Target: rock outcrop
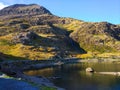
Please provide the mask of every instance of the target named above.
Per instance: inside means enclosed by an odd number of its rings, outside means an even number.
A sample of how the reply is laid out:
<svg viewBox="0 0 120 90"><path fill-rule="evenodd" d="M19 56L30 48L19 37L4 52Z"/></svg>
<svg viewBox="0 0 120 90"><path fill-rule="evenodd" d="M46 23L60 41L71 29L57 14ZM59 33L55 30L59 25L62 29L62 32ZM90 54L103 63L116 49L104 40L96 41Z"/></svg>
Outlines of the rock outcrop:
<svg viewBox="0 0 120 90"><path fill-rule="evenodd" d="M30 31L28 32L23 32L19 33L13 37L13 38L12 42L16 44L19 43L25 44L29 44L32 43L32 40L37 39L39 36L35 33Z"/></svg>

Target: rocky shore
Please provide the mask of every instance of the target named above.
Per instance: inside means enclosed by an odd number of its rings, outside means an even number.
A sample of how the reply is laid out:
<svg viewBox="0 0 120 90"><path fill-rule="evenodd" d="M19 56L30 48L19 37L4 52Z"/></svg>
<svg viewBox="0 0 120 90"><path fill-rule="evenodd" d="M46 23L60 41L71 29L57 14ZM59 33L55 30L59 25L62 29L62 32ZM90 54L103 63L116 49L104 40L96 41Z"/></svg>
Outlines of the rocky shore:
<svg viewBox="0 0 120 90"><path fill-rule="evenodd" d="M34 83L35 85L44 86L55 88L58 90L65 90L62 88L60 88L54 85L54 84L44 77L38 77L25 75L23 72L26 70L35 69L40 69L48 67L50 67L62 64L64 63L59 62L55 63L57 62L52 63L54 62L48 63L44 62L46 63L42 63L32 64L38 62L36 61L22 61L20 62L4 62L0 63L0 71L8 75L9 76L17 78L21 78L21 80L24 80L31 83Z"/></svg>

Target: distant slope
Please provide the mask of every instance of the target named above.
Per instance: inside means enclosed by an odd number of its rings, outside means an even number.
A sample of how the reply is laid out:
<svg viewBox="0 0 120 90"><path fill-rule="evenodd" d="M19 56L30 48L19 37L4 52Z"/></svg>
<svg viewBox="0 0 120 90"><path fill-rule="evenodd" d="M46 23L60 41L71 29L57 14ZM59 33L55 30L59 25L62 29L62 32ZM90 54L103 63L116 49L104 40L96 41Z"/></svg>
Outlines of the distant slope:
<svg viewBox="0 0 120 90"><path fill-rule="evenodd" d="M74 39L75 41L79 43L81 47L88 51L94 52L97 51L102 53L105 52L119 52L120 50L120 26L105 22L101 22L97 23L86 23L82 24L80 28L72 33L71 33L70 37Z"/></svg>

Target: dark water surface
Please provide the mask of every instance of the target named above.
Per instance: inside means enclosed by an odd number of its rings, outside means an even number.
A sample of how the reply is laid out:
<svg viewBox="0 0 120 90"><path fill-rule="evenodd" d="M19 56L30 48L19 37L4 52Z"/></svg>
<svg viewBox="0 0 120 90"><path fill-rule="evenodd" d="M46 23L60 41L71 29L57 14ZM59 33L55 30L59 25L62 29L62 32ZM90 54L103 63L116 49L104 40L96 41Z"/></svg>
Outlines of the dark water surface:
<svg viewBox="0 0 120 90"><path fill-rule="evenodd" d="M0 78L0 90L39 90L39 88L37 88L25 82L11 79L8 79Z"/></svg>
<svg viewBox="0 0 120 90"><path fill-rule="evenodd" d="M55 85L66 89L67 90L120 90L120 78L119 76L105 75L100 74L96 73L92 74L90 73L86 73L85 70L86 67L90 67L94 68L97 72L106 72L104 71L115 72L120 71L120 64L115 64L95 63L97 64L93 63L92 64L86 63L81 63L77 64L68 64L55 67L48 68L40 70L33 70L25 72L26 74L36 76L42 76L46 77L52 81Z"/></svg>

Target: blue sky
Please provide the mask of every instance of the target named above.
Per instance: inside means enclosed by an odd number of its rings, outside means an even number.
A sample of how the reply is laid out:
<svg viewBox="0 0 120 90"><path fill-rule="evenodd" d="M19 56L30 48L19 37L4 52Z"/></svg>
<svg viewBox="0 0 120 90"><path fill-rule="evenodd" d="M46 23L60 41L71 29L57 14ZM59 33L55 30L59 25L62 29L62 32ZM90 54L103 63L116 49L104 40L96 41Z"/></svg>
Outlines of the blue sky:
<svg viewBox="0 0 120 90"><path fill-rule="evenodd" d="M108 22L116 24L120 24L120 0L73 0L75 1L71 0L0 0L0 7L4 7L5 4L5 6L9 5L21 3L24 4L30 4L32 3L41 5L45 7L50 10L53 14L64 17L70 17L75 18L81 20L93 22L107 21Z"/></svg>

